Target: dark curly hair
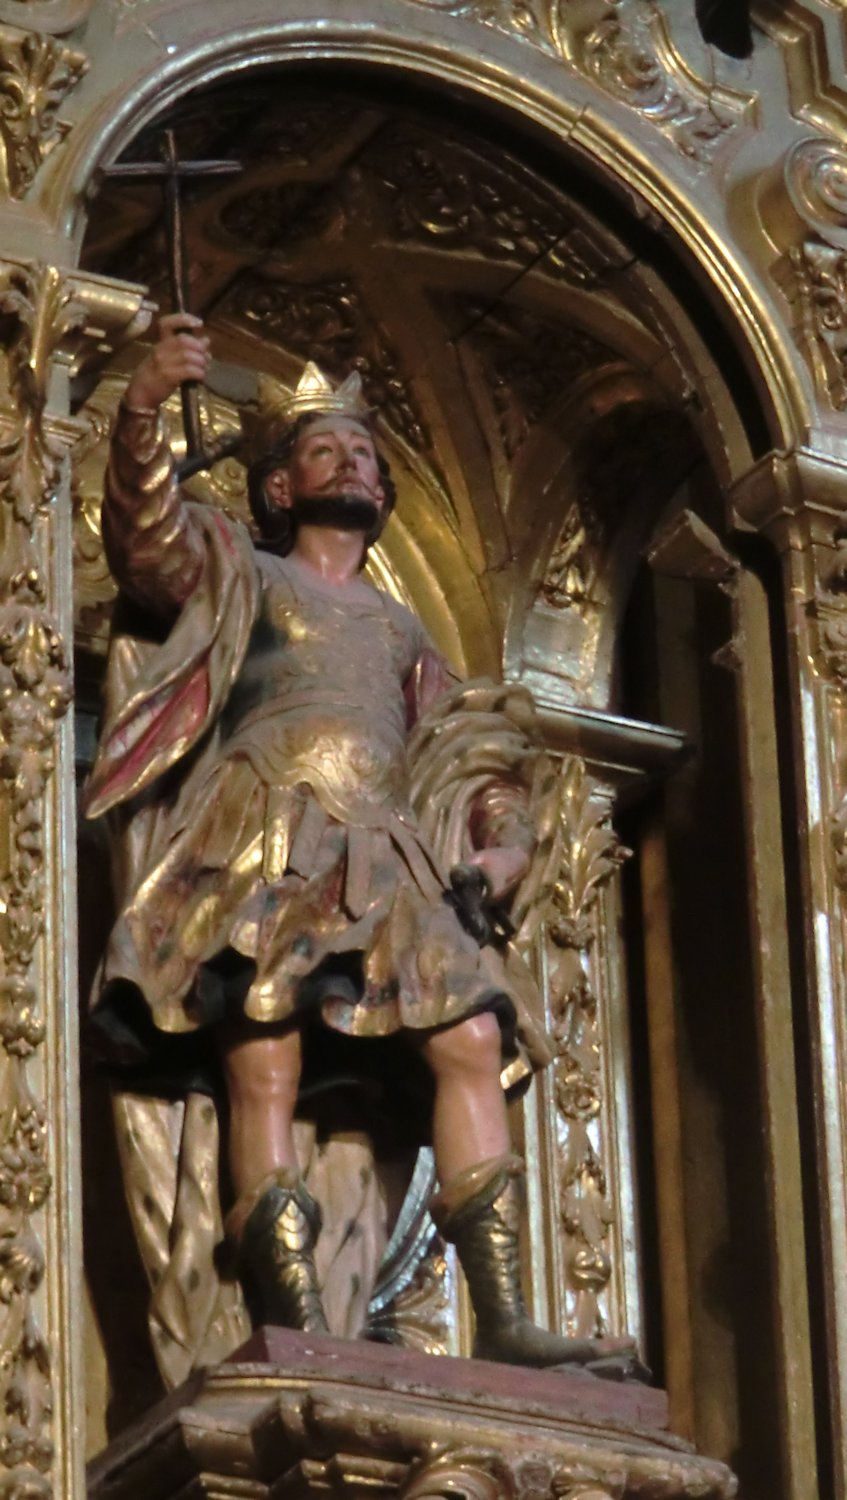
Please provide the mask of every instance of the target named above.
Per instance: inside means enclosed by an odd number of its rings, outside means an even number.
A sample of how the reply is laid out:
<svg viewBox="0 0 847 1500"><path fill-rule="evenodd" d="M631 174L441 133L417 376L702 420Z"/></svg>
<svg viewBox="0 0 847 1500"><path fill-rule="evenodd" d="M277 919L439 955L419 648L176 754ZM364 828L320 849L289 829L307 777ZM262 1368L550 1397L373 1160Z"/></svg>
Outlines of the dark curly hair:
<svg viewBox="0 0 847 1500"><path fill-rule="evenodd" d="M295 527L289 510L275 503L267 494L266 481L271 474L280 469L287 469L297 440L303 431L317 419L332 417L333 413L311 411L303 414L279 436L264 455L249 466L247 472L248 498L252 515L259 532L261 545L282 555L286 555L294 545ZM378 522L365 537L365 551L378 539L396 503L396 488L387 461L377 449L377 458L380 480L385 496L383 509Z"/></svg>

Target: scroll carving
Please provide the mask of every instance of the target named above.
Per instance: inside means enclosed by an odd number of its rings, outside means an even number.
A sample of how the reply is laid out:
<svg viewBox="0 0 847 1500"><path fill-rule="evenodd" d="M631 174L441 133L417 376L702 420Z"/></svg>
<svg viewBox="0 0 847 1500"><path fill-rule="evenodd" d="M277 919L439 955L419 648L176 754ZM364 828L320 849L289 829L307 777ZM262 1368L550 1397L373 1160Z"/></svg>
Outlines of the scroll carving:
<svg viewBox="0 0 847 1500"><path fill-rule="evenodd" d="M612 1216L596 1124L601 1109L600 1032L597 997L592 985L587 960L597 933L597 902L602 889L629 855L609 825L608 812L580 759L573 757L565 761L562 776L561 830L562 842L560 873L554 892L549 930L554 950L550 984L553 1032L557 1053L554 1069L558 1121L562 1225L568 1240L567 1275L572 1302L572 1318L577 1334L592 1334L604 1326L599 1300L612 1274L608 1243Z"/></svg>
<svg viewBox="0 0 847 1500"><path fill-rule="evenodd" d="M443 1454L434 1461L413 1471L410 1480L401 1492L401 1500L439 1500L443 1497L455 1496L459 1500L516 1500L516 1490L511 1472L500 1456L494 1452L487 1453L470 1450L458 1450Z"/></svg>
<svg viewBox="0 0 847 1500"><path fill-rule="evenodd" d="M636 110L665 134L682 154L702 166L711 162L726 136L737 123L743 100L727 91L718 105L713 87L697 81L677 63L660 8L646 0L614 0L607 13L579 43L578 54L583 69L602 89Z"/></svg>
<svg viewBox="0 0 847 1500"><path fill-rule="evenodd" d="M6 1469L4 1493L39 1497L51 1494L48 1476L52 1460L50 1356L36 1319L35 1299L45 1271L44 1253L36 1233L36 1218L50 1191L45 1110L33 1090L27 1065L45 1038L34 968L44 925L45 902L43 800L53 769L56 726L69 705L71 681L66 649L57 624L46 609L46 585L35 556L32 534L38 515L52 496L58 477L59 453L43 422L48 377L55 348L82 317L53 268L6 265L0 273L0 310L7 334L7 363L11 401L0 446L0 516L5 542L0 604L0 947L0 1343L0 1407L7 1418L0 1439L0 1462Z"/></svg>
<svg viewBox="0 0 847 1500"><path fill-rule="evenodd" d="M588 75L601 89L637 111L644 119L658 127L684 156L701 166L708 165L747 110L749 101L737 91L698 79L678 57L667 31L661 7L652 0L609 0L599 21L580 36L567 8L557 0L417 0L423 4L455 16L466 16L566 61Z"/></svg>
<svg viewBox="0 0 847 1500"><path fill-rule="evenodd" d="M25 534L32 528L38 511L53 497L59 477L62 449L57 439L47 431L43 420L51 362L56 348L85 323L86 315L83 305L75 300L56 267L7 264L0 272L0 314L9 321L12 331L8 346L9 381L15 406L9 434L0 437L0 493Z"/></svg>
<svg viewBox="0 0 847 1500"><path fill-rule="evenodd" d="M514 259L523 265L538 259L574 226L559 203L553 202L472 151L454 142L448 151L428 134L408 128L368 155L363 167L374 183L375 195L381 198L394 235L401 241L439 246L453 250L467 248L489 259Z"/></svg>
<svg viewBox="0 0 847 1500"><path fill-rule="evenodd" d="M35 32L23 32L7 26L0 26L0 187L13 199L22 199L29 190L42 163L68 133L70 125L58 117L62 103L87 70L88 63L83 53L64 46L52 38Z"/></svg>
<svg viewBox="0 0 847 1500"><path fill-rule="evenodd" d="M828 397L833 408L839 410L847 409L847 252L809 239L790 253L795 277L797 308L796 330L799 344L809 358L819 390Z"/></svg>
<svg viewBox="0 0 847 1500"><path fill-rule="evenodd" d="M847 409L847 155L841 143L814 138L798 142L786 156L783 176L788 197L808 232L802 243L790 250L791 290L795 306L795 336L809 362L818 388L835 410Z"/></svg>

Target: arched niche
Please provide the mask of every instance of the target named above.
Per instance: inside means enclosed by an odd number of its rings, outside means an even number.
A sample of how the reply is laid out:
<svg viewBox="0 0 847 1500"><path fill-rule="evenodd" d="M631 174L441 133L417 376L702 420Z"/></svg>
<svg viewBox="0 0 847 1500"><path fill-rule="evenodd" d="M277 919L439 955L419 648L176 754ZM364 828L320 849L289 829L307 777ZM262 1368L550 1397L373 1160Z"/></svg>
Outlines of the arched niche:
<svg viewBox="0 0 847 1500"><path fill-rule="evenodd" d="M206 39L195 42L197 7L174 8L169 58L127 63L130 28L98 53L95 69L77 99L78 127L69 150L52 171L45 198L57 228L75 248L84 234L83 197L97 193L96 168L116 156L156 114L195 87L223 86L229 73L249 83L256 69L278 65L287 81L304 61L314 69L371 62L373 79L438 79L461 116L470 94L487 97L484 135L562 187L560 172L591 186L606 233L622 299L617 309L577 287L568 296L542 276L531 295L505 295L509 284L479 277L488 308L524 317L523 347L531 346L567 304L567 327L606 351L537 426L576 422L579 432L530 434L517 465L505 464L495 441L503 416L482 393L473 407L473 460L453 455L461 498L452 519L437 486L426 487L429 523L410 518L387 569L421 606L442 641L466 667L489 666L504 649L513 675L522 675L539 605L550 559L560 543L586 473L601 484L596 451L617 420L616 443L626 442L627 412L679 416L693 449L721 488L768 445L787 443L804 429L804 393L789 351L771 333L761 302L742 295L743 269L650 158L644 137L619 129L618 108L604 100L600 117L583 114L596 97L579 82L566 95L543 59L522 82L514 44L487 32L463 50L472 33L459 19L415 12L415 27L381 21L378 28L320 19L305 5L282 21L248 12L235 32L217 7L205 7ZM653 519L680 494L677 473L667 489L640 505L636 530L620 529L621 516L606 517L604 587L617 601L608 619L625 617L628 557L649 538ZM603 674L578 677L555 701L580 707L589 677L596 702L609 706L613 689L614 642L605 647ZM487 349L466 348L450 370L449 397L464 393L504 329L493 328ZM462 621L448 605L455 539L461 540L463 577L475 603ZM466 301L469 287L461 282L449 289L454 302ZM286 373L290 352L281 347L276 370ZM546 642L547 658L571 648ZM638 219L646 202L655 219ZM484 318L470 322L485 334ZM448 437L443 416L437 434Z"/></svg>

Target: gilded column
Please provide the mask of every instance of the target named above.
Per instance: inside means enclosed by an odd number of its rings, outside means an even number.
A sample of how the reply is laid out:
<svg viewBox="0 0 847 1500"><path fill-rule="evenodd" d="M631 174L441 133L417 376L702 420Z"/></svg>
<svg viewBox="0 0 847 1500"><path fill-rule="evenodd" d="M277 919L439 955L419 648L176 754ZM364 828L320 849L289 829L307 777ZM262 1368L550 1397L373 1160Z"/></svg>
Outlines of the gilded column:
<svg viewBox="0 0 847 1500"><path fill-rule="evenodd" d="M115 332L130 333L143 306L139 289L67 274L53 265L9 260L0 263L0 326L4 338L0 407L0 1238L0 1493L14 1498L82 1495L83 1388L80 1373L81 1246L76 1047L75 900L73 845L73 759L70 726L72 588L66 454L78 431L62 412L67 376L83 352Z"/></svg>

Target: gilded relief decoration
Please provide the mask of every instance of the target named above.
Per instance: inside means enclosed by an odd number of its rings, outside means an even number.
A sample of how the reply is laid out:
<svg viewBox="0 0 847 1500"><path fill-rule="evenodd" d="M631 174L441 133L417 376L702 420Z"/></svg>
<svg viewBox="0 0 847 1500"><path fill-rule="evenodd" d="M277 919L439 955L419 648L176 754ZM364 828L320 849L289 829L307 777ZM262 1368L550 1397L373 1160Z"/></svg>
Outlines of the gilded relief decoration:
<svg viewBox="0 0 847 1500"><path fill-rule="evenodd" d="M449 15L472 18L481 24L530 43L557 56L562 55L558 31L558 14L561 7L560 0L418 0L418 2Z"/></svg>
<svg viewBox="0 0 847 1500"><path fill-rule="evenodd" d="M470 330L463 340L485 367L485 385L497 413L503 451L510 461L515 458L529 435L558 399L585 375L615 361L615 352L596 338L574 327L565 329L515 306L490 309L482 303L469 302L462 307Z"/></svg>
<svg viewBox="0 0 847 1500"><path fill-rule="evenodd" d="M744 113L749 105L744 96L696 79L677 56L669 35L661 7L650 0L614 0L602 19L575 43L574 54L583 71L603 89L632 108L657 127L683 155L702 168L710 163Z"/></svg>
<svg viewBox="0 0 847 1500"><path fill-rule="evenodd" d="M538 597L541 608L580 621L583 629L574 679L585 687L597 678L598 669L611 670L601 639L609 641L610 575L617 573L617 586L633 575L642 547L659 512L686 478L704 460L696 434L686 417L679 412L655 407L645 391L643 400L634 386L628 392L633 398L600 418L593 427L578 417L571 419L583 431L571 455L575 483L560 529L544 563ZM584 391L584 404L589 406L593 391L600 391L606 373L601 367Z"/></svg>
<svg viewBox="0 0 847 1500"><path fill-rule="evenodd" d="M825 676L842 695L847 688L847 529L839 525L834 534L835 555L824 573L809 612L817 623L820 666ZM837 800L830 818L830 832L835 880L841 890L847 893L847 789L844 785L845 765L839 765L839 784L835 790ZM839 700L838 709L843 712L843 706Z"/></svg>
<svg viewBox="0 0 847 1500"><path fill-rule="evenodd" d="M425 1354L444 1355L451 1353L450 1326L451 1317L450 1272L442 1241L433 1235L429 1249L412 1278L392 1299L386 1307L370 1313L368 1320L368 1336L382 1342L396 1343Z"/></svg>
<svg viewBox="0 0 847 1500"><path fill-rule="evenodd" d="M578 7L570 8L560 0L416 0L420 3L454 16L468 16L489 27L526 42L576 67L607 93L632 108L662 132L682 154L701 168L710 164L732 130L745 118L751 107L751 100L737 90L698 78L673 45L661 6L654 0L613 0L603 7L603 15L586 30L578 29Z"/></svg>
<svg viewBox="0 0 847 1500"><path fill-rule="evenodd" d="M563 764L561 783L561 862L548 929L552 942L550 1000L557 1059L554 1064L559 1146L561 1218L567 1245L566 1261L569 1321L577 1334L588 1335L606 1327L600 1300L612 1273L609 1245L612 1214L598 1128L602 1099L600 1020L597 997L591 981L590 953L597 934L597 905L600 894L628 856L609 824L609 809L578 757L567 757Z"/></svg>
<svg viewBox="0 0 847 1500"><path fill-rule="evenodd" d="M437 1500L446 1495L455 1495L464 1500L516 1500L517 1492L512 1472L495 1452L462 1449L441 1455L432 1462L426 1462L412 1470L409 1481L400 1491L400 1500Z"/></svg>
<svg viewBox="0 0 847 1500"><path fill-rule="evenodd" d="M798 344L808 360L818 389L836 411L847 407L847 153L839 142L819 138L811 138L797 143L786 156L783 176L789 200L804 227L805 238L789 252L793 276L788 291L795 308L795 330Z"/></svg>
<svg viewBox="0 0 847 1500"><path fill-rule="evenodd" d="M0 1347L0 1407L7 1418L0 1443L0 1460L7 1470L4 1493L40 1497L52 1493L48 1477L53 1455L51 1431L52 1401L49 1352L36 1320L35 1300L45 1272L44 1252L37 1234L37 1216L50 1191L45 1111L33 1088L27 1067L45 1039L34 968L45 919L43 800L53 770L56 724L69 706L71 683L67 652L56 622L46 609L46 585L33 548L33 528L57 486L60 457L55 441L45 430L44 415L50 366L55 350L85 318L53 268L6 264L0 272L0 317L4 328L10 404L3 416L0 464L3 506L3 568L0 613L0 820L4 832L0 871L0 1032L4 1053L0 1069Z"/></svg>
<svg viewBox="0 0 847 1500"><path fill-rule="evenodd" d="M383 333L372 324L354 285L348 280L321 282L307 286L274 282L246 273L222 306L223 314L242 318L248 328L305 358L314 359L337 378L356 370L361 374L368 402L379 409L391 425L413 449L425 449L429 446L420 415L416 412L410 384L404 377Z"/></svg>
<svg viewBox="0 0 847 1500"><path fill-rule="evenodd" d="M43 161L65 138L71 126L59 118L59 111L67 95L78 83L89 66L85 55L37 32L23 32L7 26L0 26L0 192L14 199L21 199L27 194Z"/></svg>
<svg viewBox="0 0 847 1500"><path fill-rule="evenodd" d="M574 223L563 202L539 191L539 186L507 162L500 165L496 157L485 159L456 140L446 148L430 132L405 126L382 136L362 162L362 172L370 181L393 233L401 243L407 241L453 250L470 249L484 257L528 263L539 259Z"/></svg>

